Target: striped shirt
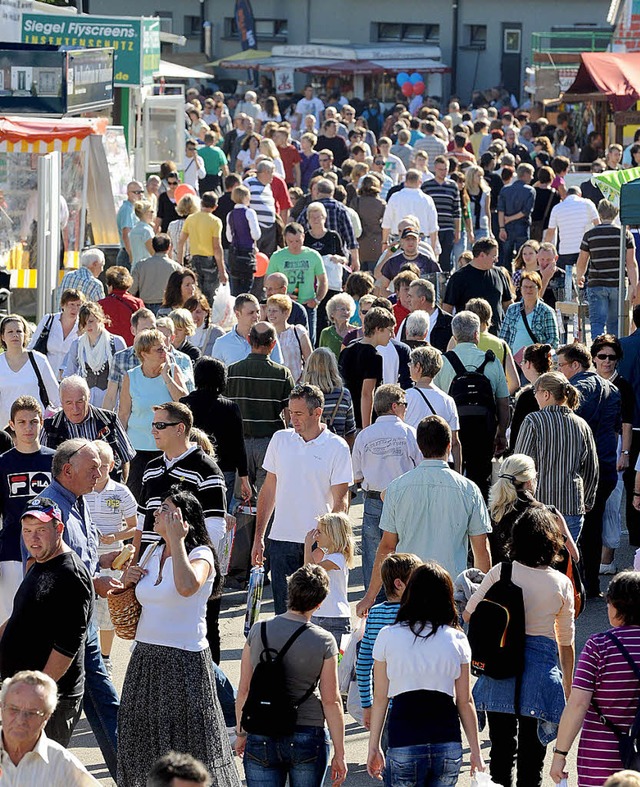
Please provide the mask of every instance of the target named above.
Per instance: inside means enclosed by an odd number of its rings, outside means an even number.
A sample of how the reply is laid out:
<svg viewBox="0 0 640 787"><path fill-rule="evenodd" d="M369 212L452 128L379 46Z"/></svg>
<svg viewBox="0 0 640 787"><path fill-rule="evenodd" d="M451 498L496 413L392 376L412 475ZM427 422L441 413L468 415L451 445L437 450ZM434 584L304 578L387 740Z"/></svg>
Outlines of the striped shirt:
<svg viewBox="0 0 640 787"><path fill-rule="evenodd" d="M324 393L325 401L322 417L322 420L332 432L342 437L354 434L356 430L354 411L351 395L349 391L346 387L337 387L328 393Z"/></svg>
<svg viewBox="0 0 640 787"><path fill-rule="evenodd" d="M445 155L447 151L447 147L443 140L442 140L434 134L426 134L424 137L417 140L414 145L414 151L424 150L428 155L429 159L428 164L430 171L434 172L434 161L437 155Z"/></svg>
<svg viewBox="0 0 640 787"><path fill-rule="evenodd" d="M586 422L564 405L552 405L526 416L520 428L514 452L528 455L534 460L538 473L537 499L544 504L556 506L562 514L571 516L583 514L594 505L599 474L596 446L592 431Z"/></svg>
<svg viewBox="0 0 640 787"><path fill-rule="evenodd" d="M573 687L593 694L605 718L627 731L632 725L640 698L640 685L630 666L614 643L602 633L596 633L588 639L578 661L573 682ZM614 773L623 769L616 736L599 719L594 707L590 704L583 722L578 751L577 763L579 787L599 787ZM621 626L612 630L613 634L622 642L636 663L640 665L640 626Z"/></svg>
<svg viewBox="0 0 640 787"><path fill-rule="evenodd" d="M226 509L226 489L223 475L215 461L204 453L198 446L192 445L183 455L169 461L164 454L150 461L144 471L138 507L138 516L137 529L142 532L142 546L159 541L161 536L153 531L154 513L161 505L173 485L179 485L196 496L202 507L208 532L223 520Z"/></svg>
<svg viewBox="0 0 640 787"><path fill-rule="evenodd" d="M386 601L371 608L368 614L364 633L358 653L356 667L356 675L362 708L368 708L372 706L373 700L372 682L374 661L373 656L373 649L377 636L383 627L393 625L396 621L397 613L400 607L399 603Z"/></svg>
<svg viewBox="0 0 640 787"><path fill-rule="evenodd" d="M454 229L455 221L461 219L460 197L458 189L455 183L447 178L441 185L435 178L425 182L421 188L424 193L431 197L435 205L437 213L439 229L441 230Z"/></svg>
<svg viewBox="0 0 640 787"><path fill-rule="evenodd" d="M289 395L294 386L293 378L288 368L275 362L263 354L251 352L248 357L229 366L226 396L237 403L242 414L245 437L269 437L285 427L281 412L288 406Z"/></svg>
<svg viewBox="0 0 640 787"><path fill-rule="evenodd" d="M611 224L600 224L590 229L585 233L580 246L580 250L589 253L589 263L587 277L587 286L592 287L599 286L617 288L619 284L619 264L620 228ZM625 244L627 249L634 249L635 245L631 233L626 229L625 236Z"/></svg>
<svg viewBox="0 0 640 787"><path fill-rule="evenodd" d="M260 227L265 228L271 227L275 223L276 213L275 201L270 184L263 184L256 176L245 179L244 184L250 191L250 206L256 213Z"/></svg>

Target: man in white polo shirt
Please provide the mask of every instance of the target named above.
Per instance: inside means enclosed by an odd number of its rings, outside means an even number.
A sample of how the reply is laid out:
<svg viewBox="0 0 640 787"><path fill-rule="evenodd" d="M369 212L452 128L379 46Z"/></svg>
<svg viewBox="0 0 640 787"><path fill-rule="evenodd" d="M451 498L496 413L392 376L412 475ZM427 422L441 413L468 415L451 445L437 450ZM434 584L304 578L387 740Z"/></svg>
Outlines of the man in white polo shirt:
<svg viewBox="0 0 640 787"><path fill-rule="evenodd" d="M558 267L565 270L568 265L572 266L576 264L579 256L581 242L585 232L593 226L600 223L596 208L591 200L582 198L580 187L572 186L567 189L567 197L552 209L550 216L548 228L545 232L544 240L557 245L559 254L557 262ZM556 242L556 231L559 236L559 246Z"/></svg>
<svg viewBox="0 0 640 787"><path fill-rule="evenodd" d="M348 508L348 489L353 480L350 451L346 441L330 431L321 421L324 404L324 394L314 385L297 385L291 393L289 400L289 414L293 428L278 431L272 437L266 452L263 467L266 471L266 478L258 496L255 538L252 553L252 565L263 564L266 528L275 508L275 514L269 537L269 555L275 615L286 612L286 578L304 564L304 536L315 527L317 517L330 512L346 512Z"/></svg>

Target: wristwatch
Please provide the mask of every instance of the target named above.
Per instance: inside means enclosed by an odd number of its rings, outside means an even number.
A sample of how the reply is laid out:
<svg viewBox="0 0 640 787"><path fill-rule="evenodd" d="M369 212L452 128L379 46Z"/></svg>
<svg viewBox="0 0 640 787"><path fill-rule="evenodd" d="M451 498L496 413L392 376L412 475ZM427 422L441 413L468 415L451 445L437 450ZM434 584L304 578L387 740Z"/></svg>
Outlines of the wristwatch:
<svg viewBox="0 0 640 787"><path fill-rule="evenodd" d="M621 451L622 456L623 455L628 456L630 455L630 451L628 450L625 450Z"/></svg>
<svg viewBox="0 0 640 787"><path fill-rule="evenodd" d="M554 754L558 754L562 756L567 757L569 753L568 751L563 751L554 746L553 748L553 752Z"/></svg>

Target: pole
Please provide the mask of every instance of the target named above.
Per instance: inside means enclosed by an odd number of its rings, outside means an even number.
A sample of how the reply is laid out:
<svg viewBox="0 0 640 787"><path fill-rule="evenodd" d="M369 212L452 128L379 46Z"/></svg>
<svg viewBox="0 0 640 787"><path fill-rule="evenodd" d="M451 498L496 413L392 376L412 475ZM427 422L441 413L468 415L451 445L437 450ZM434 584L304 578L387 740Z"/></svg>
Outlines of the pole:
<svg viewBox="0 0 640 787"><path fill-rule="evenodd" d="M53 310L54 295L57 285L57 275L59 267L60 235L61 154L57 151L38 157L37 167L38 181L37 261L37 321Z"/></svg>
<svg viewBox="0 0 640 787"><path fill-rule="evenodd" d="M626 241L625 243L627 224L621 224L621 228L619 252L619 272L618 295L618 337L623 336L625 317L625 282L626 260Z"/></svg>
<svg viewBox="0 0 640 787"><path fill-rule="evenodd" d="M452 0L452 38L451 61L451 95L457 95L457 72L458 50L458 38L459 16L459 4L460 0Z"/></svg>

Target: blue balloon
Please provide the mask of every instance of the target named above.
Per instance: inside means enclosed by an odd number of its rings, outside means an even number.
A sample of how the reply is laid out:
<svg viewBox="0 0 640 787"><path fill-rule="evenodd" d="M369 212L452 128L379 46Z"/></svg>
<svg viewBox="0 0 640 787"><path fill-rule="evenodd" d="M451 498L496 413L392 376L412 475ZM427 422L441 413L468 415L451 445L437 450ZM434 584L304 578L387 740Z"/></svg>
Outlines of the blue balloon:
<svg viewBox="0 0 640 787"><path fill-rule="evenodd" d="M411 80L410 79L409 75L405 72L400 72L397 76L396 81L397 79L397 83L401 88L403 84Z"/></svg>
<svg viewBox="0 0 640 787"><path fill-rule="evenodd" d="M410 76L410 82L415 85L419 82L420 82L424 81L422 77L419 73L415 72Z"/></svg>

